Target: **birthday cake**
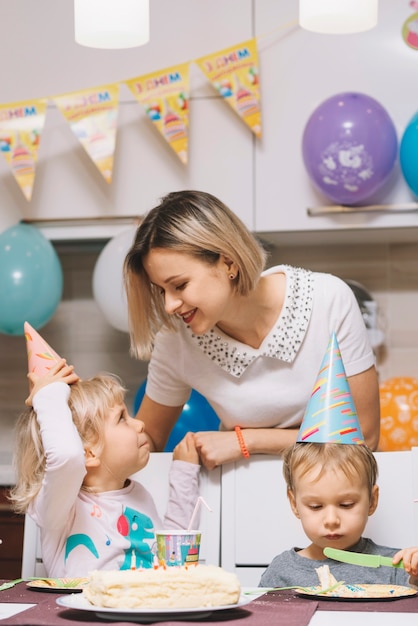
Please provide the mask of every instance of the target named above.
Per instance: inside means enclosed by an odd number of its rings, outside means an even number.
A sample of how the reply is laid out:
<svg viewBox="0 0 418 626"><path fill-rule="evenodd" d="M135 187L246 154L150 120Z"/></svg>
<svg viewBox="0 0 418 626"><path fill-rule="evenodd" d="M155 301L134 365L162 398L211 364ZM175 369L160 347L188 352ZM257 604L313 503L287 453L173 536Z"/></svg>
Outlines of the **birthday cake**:
<svg viewBox="0 0 418 626"><path fill-rule="evenodd" d="M138 570L100 571L96 570L90 573L90 581L83 591L83 595L92 605L110 608L127 608L131 609L142 608L190 608L233 605L239 601L240 593L240 584L236 575L228 572L219 567L211 565L198 565L196 566L187 566Z"/></svg>

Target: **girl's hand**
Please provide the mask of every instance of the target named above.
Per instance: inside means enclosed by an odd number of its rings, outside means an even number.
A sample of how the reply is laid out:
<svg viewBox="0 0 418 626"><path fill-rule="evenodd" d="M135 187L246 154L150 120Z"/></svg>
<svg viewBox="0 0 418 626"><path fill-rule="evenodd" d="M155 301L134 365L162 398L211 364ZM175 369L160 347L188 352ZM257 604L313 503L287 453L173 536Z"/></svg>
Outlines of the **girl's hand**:
<svg viewBox="0 0 418 626"><path fill-rule="evenodd" d="M31 407L34 395L43 387L54 382L63 382L67 384L73 384L79 380L79 376L74 371L74 367L67 364L65 359L60 359L45 375L39 376L34 373L30 373L27 375L29 382L30 393L24 404Z"/></svg>
<svg viewBox="0 0 418 626"><path fill-rule="evenodd" d="M393 563L396 564L403 560L404 567L407 573L415 577L418 577L418 547L411 547L399 551L394 555L393 559Z"/></svg>
<svg viewBox="0 0 418 626"><path fill-rule="evenodd" d="M242 459L242 454L235 431L227 431L223 432L215 431L202 431L194 434L196 446L202 463L207 470L211 470L220 465Z"/></svg>
<svg viewBox="0 0 418 626"><path fill-rule="evenodd" d="M195 464L200 464L199 454L198 454L195 442L195 433L189 432L185 436L176 446L173 451L173 460L180 460L188 462Z"/></svg>

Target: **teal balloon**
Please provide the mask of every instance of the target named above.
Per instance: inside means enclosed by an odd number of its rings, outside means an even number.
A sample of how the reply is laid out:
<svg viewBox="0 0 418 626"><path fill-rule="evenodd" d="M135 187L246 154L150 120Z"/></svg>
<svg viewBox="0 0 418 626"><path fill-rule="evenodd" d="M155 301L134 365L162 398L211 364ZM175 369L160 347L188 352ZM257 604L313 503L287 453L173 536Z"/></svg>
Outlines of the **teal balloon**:
<svg viewBox="0 0 418 626"><path fill-rule="evenodd" d="M27 224L20 223L0 233L0 332L9 335L24 335L24 322L28 321L36 330L48 322L53 315L62 297L63 279L61 264L53 246L42 234L37 228Z"/></svg>
<svg viewBox="0 0 418 626"><path fill-rule="evenodd" d="M189 400L186 403L171 433L167 443L164 449L165 453L173 451L175 447L183 438L187 432L210 431L219 430L220 421L217 415L205 398L195 390L192 390ZM134 415L138 410L144 395L147 381L145 380L137 391L134 400Z"/></svg>
<svg viewBox="0 0 418 626"><path fill-rule="evenodd" d="M401 139L400 150L400 162L402 173L407 184L417 198L418 196L418 111L412 118L408 124Z"/></svg>

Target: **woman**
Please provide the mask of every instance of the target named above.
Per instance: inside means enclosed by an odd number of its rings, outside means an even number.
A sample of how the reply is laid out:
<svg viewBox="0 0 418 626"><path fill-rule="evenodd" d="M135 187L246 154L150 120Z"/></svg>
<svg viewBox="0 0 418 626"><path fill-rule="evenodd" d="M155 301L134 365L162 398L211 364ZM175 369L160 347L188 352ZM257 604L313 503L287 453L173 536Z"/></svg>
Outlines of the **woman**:
<svg viewBox="0 0 418 626"><path fill-rule="evenodd" d="M287 266L276 266L265 271L266 252L235 214L218 199L206 192L182 191L168 194L145 218L138 229L124 266L131 331L131 351L140 359L150 359L146 391L137 415L145 424L152 449L162 450L192 388L206 397L222 422L220 432L196 432L195 440L202 462L207 469L253 454L277 454L294 442L332 331L336 334L365 441L371 449L376 449L379 437L379 395L376 369L364 322L352 291L342 280L330 275Z"/></svg>

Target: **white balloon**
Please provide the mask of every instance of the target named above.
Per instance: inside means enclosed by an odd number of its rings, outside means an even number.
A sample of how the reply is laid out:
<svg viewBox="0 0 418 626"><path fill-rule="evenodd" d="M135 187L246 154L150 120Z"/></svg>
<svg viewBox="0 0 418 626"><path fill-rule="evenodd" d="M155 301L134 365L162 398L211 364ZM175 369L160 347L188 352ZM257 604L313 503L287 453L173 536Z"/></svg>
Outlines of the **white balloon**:
<svg viewBox="0 0 418 626"><path fill-rule="evenodd" d="M125 332L129 331L128 318L128 311L126 294L123 281L123 266L126 255L130 248L133 242L137 228L136 226L124 231L110 240L103 249L100 254L96 263L93 274L93 295L98 305L109 324L118 330Z"/></svg>

